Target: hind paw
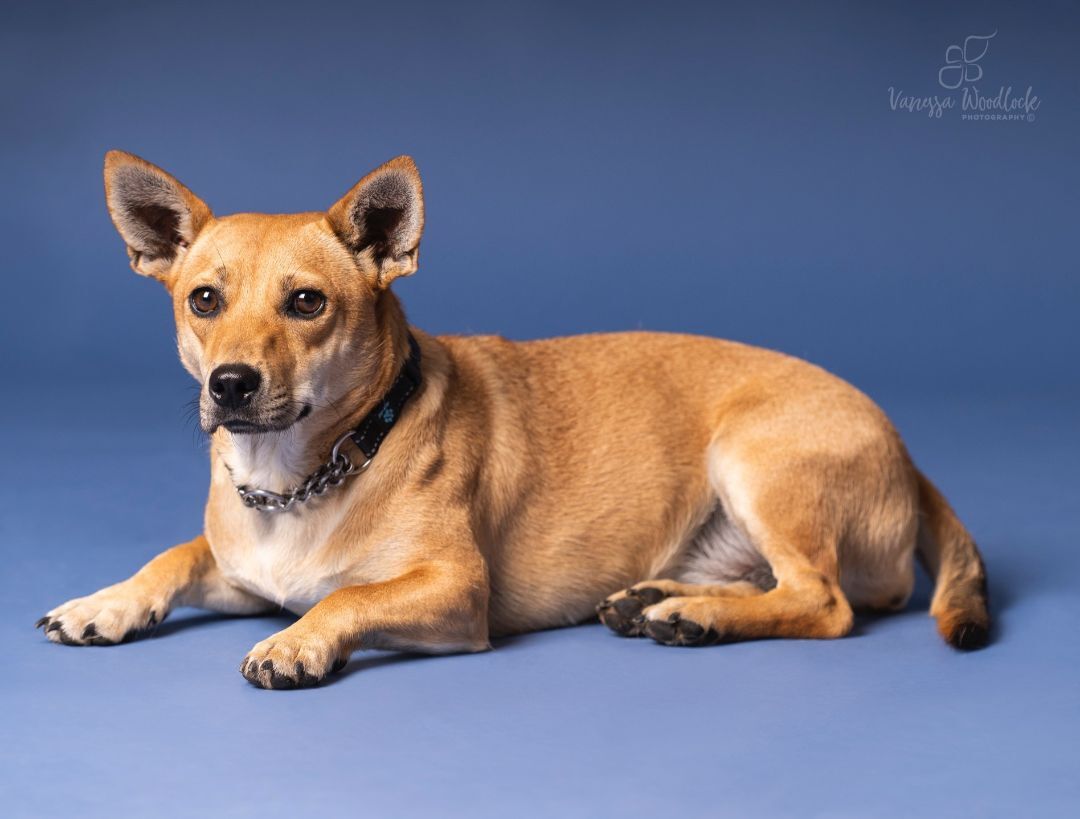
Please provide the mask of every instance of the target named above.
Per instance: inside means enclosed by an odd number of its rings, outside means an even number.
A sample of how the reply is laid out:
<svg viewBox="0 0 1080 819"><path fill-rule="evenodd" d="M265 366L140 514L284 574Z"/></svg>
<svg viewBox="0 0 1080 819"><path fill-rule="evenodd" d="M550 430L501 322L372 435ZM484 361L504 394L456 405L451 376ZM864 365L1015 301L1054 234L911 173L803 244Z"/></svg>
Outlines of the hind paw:
<svg viewBox="0 0 1080 819"><path fill-rule="evenodd" d="M650 617L642 617L644 634L659 643L672 646L698 646L711 645L720 641L721 635L717 630L705 627L695 621L685 618L677 611L670 614L664 619L654 619Z"/></svg>
<svg viewBox="0 0 1080 819"><path fill-rule="evenodd" d="M644 620L642 615L646 608L660 602L667 597L667 593L661 589L646 582L615 594L602 601L597 607L597 613L601 622L620 636L634 637L643 635Z"/></svg>

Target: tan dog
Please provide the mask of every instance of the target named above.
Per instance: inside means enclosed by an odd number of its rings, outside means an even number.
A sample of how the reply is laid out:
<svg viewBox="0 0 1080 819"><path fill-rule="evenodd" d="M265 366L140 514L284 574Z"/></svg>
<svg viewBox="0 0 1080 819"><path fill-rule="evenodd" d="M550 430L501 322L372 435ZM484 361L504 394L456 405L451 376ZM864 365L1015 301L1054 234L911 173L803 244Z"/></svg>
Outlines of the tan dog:
<svg viewBox="0 0 1080 819"><path fill-rule="evenodd" d="M180 604L239 614L288 609L304 616L253 648L240 667L247 680L264 687L311 685L338 668L358 648L377 647L442 653L488 649L489 636L578 623L598 614L614 631L676 645L771 637L836 638L852 629L852 607L899 610L911 594L916 549L937 581L931 609L943 638L960 649L984 645L989 627L984 569L975 545L942 496L914 466L886 416L864 394L813 365L773 352L708 338L642 333L599 335L520 343L493 337L434 337L410 329L389 284L416 271L423 220L422 182L411 159L400 156L366 176L326 213L214 217L206 205L170 175L133 155L111 151L104 166L108 207L137 272L160 280L172 294L181 361L201 385L201 424L212 437L211 482L203 535L163 553L126 581L55 608L39 623L53 642L110 645L153 625Z"/></svg>

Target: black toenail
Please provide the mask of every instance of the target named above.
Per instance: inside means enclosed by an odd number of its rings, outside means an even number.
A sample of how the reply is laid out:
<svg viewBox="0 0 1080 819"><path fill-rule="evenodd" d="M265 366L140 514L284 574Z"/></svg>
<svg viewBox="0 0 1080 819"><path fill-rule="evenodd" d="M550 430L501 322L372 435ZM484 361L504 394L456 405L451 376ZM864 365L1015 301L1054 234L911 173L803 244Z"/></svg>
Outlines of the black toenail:
<svg viewBox="0 0 1080 819"><path fill-rule="evenodd" d="M298 685L303 687L314 686L320 682L320 678L313 674L308 674L302 662L296 662L295 669Z"/></svg>
<svg viewBox="0 0 1080 819"><path fill-rule="evenodd" d="M60 642L66 645L78 645L78 643L69 636L63 628L58 629L58 635Z"/></svg>
<svg viewBox="0 0 1080 819"><path fill-rule="evenodd" d="M82 635L82 639L87 639L98 636L98 634L95 623L91 622L84 629Z"/></svg>

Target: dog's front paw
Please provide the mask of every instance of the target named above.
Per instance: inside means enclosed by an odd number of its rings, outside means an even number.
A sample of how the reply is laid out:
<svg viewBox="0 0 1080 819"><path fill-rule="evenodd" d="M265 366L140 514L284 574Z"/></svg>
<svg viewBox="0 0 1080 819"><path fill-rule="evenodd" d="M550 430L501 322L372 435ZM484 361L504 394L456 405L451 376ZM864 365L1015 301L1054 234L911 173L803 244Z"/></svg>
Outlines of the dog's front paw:
<svg viewBox="0 0 1080 819"><path fill-rule="evenodd" d="M336 641L327 639L304 625L303 620L257 644L241 662L240 671L249 682L262 688L289 689L318 685L326 676L343 668L347 661L349 651Z"/></svg>
<svg viewBox="0 0 1080 819"><path fill-rule="evenodd" d="M69 645L111 645L125 641L159 624L168 613L165 603L141 593L127 581L109 587L89 596L72 600L50 611L36 623L36 627L43 628L48 639L54 642Z"/></svg>

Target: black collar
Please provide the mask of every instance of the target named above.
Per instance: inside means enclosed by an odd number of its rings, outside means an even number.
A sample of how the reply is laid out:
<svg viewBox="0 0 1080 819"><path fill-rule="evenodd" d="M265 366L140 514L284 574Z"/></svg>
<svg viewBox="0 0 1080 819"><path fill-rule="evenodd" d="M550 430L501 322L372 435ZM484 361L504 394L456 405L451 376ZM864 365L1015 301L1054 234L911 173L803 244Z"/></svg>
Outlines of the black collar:
<svg viewBox="0 0 1080 819"><path fill-rule="evenodd" d="M421 384L421 349L413 336L410 332L408 337L410 353L402 369L389 389L382 399L364 418L350 435L352 440L368 459L374 458L383 440L397 421L405 405Z"/></svg>

